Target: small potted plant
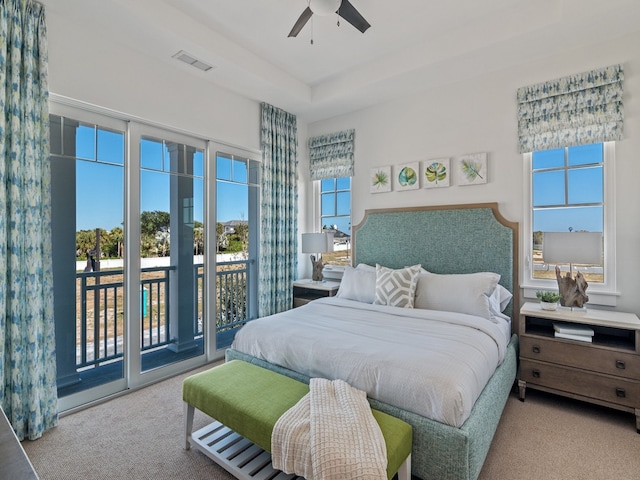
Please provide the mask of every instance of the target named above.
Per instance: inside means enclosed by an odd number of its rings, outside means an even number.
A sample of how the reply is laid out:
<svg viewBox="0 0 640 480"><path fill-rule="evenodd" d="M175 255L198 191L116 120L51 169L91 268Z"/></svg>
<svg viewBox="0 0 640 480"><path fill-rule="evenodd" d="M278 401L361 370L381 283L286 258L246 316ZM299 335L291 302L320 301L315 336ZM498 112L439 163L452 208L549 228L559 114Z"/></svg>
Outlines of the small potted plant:
<svg viewBox="0 0 640 480"><path fill-rule="evenodd" d="M544 310L557 310L557 304L561 296L557 292L549 291L537 291L536 296L540 301L541 308Z"/></svg>

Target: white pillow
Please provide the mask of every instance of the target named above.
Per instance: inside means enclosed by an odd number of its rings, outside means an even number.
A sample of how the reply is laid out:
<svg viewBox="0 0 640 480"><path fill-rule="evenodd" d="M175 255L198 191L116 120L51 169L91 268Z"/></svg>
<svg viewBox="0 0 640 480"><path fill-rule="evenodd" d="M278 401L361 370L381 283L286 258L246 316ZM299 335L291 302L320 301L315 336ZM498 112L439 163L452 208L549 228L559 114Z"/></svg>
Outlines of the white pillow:
<svg viewBox="0 0 640 480"><path fill-rule="evenodd" d="M496 288L490 298L490 307L493 313L502 313L506 308L509 302L513 296L506 288L499 284L498 284Z"/></svg>
<svg viewBox="0 0 640 480"><path fill-rule="evenodd" d="M375 273L376 271L376 267L363 263L359 263L356 267L357 270L362 270L371 272Z"/></svg>
<svg viewBox="0 0 640 480"><path fill-rule="evenodd" d="M479 316L491 320L490 297L495 290L500 278L499 274L491 272L481 272L470 274L435 274L426 272L418 275L414 307L417 308L456 312Z"/></svg>
<svg viewBox="0 0 640 480"><path fill-rule="evenodd" d="M346 266L343 275L336 297L372 304L374 302L376 285L376 276L375 269L372 271L361 269L357 269L350 266Z"/></svg>
<svg viewBox="0 0 640 480"><path fill-rule="evenodd" d="M409 308L413 308L417 279L421 266L417 265L400 269L392 269L376 264L376 273L375 304Z"/></svg>

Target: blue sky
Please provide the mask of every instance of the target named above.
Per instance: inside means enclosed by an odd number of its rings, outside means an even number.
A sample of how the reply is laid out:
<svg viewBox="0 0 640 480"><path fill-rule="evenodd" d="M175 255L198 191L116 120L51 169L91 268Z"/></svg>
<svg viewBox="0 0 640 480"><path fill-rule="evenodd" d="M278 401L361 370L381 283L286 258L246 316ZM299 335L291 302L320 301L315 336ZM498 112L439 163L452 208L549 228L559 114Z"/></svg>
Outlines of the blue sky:
<svg viewBox="0 0 640 480"><path fill-rule="evenodd" d="M581 231L603 232L603 213L601 207L589 205L603 201L602 166L596 164L602 162L603 154L602 144L569 147L567 162L568 167L578 166L583 168L568 170L567 179L563 170L553 170L563 167L565 163L564 149L556 149L533 153L533 167L535 171L533 178L533 191L534 207L554 207L534 210L533 231L565 232L570 230Z"/></svg>

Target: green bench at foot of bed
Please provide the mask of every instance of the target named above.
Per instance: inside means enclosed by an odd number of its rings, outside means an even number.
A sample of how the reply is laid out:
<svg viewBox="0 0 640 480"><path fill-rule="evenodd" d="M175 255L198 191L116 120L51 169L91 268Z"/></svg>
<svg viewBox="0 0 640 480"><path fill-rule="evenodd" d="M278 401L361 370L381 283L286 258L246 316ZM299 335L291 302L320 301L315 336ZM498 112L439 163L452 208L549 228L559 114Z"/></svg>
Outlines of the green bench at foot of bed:
<svg viewBox="0 0 640 480"><path fill-rule="evenodd" d="M232 436L233 431L267 452L271 452L271 433L276 422L282 414L297 403L309 390L308 385L278 373L238 360L234 360L189 377L183 381L183 400L185 404L185 450L192 446L200 450L233 474L244 476L237 466L230 468L221 457L221 453L235 447L235 451L241 450L237 439ZM405 422L380 411L371 410L380 427L386 443L388 464L387 473L390 479L397 471L399 480L410 480L410 456L412 445L412 427ZM195 408L217 420L213 425L192 433L193 418ZM254 478L248 475L244 478ZM224 440L221 444L218 439Z"/></svg>

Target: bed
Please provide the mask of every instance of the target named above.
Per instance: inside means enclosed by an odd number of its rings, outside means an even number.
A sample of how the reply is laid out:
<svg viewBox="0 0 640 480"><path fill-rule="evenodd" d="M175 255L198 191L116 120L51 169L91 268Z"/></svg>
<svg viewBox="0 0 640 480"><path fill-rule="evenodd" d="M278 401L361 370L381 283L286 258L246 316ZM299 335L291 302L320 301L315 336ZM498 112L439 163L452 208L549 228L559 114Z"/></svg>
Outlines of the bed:
<svg viewBox="0 0 640 480"><path fill-rule="evenodd" d="M492 315L480 327L474 302L472 312L439 310L451 300L449 295L430 299L437 303L441 297L443 303L433 310L419 304L419 294L438 290L418 286L414 294L415 309L370 305L349 295L313 302L304 307L250 322L238 335L226 355L227 360L240 359L307 382L311 376L346 377L367 390L372 407L404 420L413 426L412 474L425 480L475 480L479 475L506 402L515 380L518 341L509 319L517 311L518 273L518 224L504 219L495 203L484 204L368 210L360 224L353 228L352 243L353 271L370 269L377 264L406 273L408 267L421 265L420 278L438 282L424 285L450 285L453 278L466 289L467 280L474 279L469 289L481 274L483 286L492 277L501 287L494 289L517 293L501 305L502 319ZM414 317L424 324L434 325L438 339L426 351L446 351L453 336L462 336L458 318L475 332L463 334L471 348L466 354L455 354L465 358L464 367L451 369L468 375L477 385L462 390L471 390L470 395L453 401L429 400L429 411L422 411L421 403L434 395L425 382L418 382L418 393L401 392L404 383L397 365L404 365L410 376L421 378L417 366L438 361L418 359L418 350L422 340L415 335L416 345L409 346L410 340L397 338L401 331L417 332ZM343 356L361 348L359 342L343 340L358 332L374 341L361 351L362 358L370 358L374 350L387 352L384 360L363 361ZM377 326L363 323L384 314L385 307L393 320L387 348ZM297 328L306 328L307 319L334 337L319 343L317 331L307 334ZM277 334L256 347L246 340L252 330L259 337L269 334L268 329ZM339 370L355 363L365 377L350 378L351 370ZM494 364L489 371L467 365L486 361ZM319 356L311 357L315 337L317 345L325 345ZM444 321L453 331L440 332L441 325L435 321ZM390 363L393 375L384 372L377 367ZM332 317L342 316L342 323L325 323ZM383 378L394 378L397 383L384 386ZM302 352L289 352L288 347L300 345ZM335 350L340 343L347 345L344 354ZM436 390L448 390L438 379ZM273 356L280 351L285 351L285 358ZM287 335L294 333L296 341L292 342ZM423 319L421 309L430 310Z"/></svg>

